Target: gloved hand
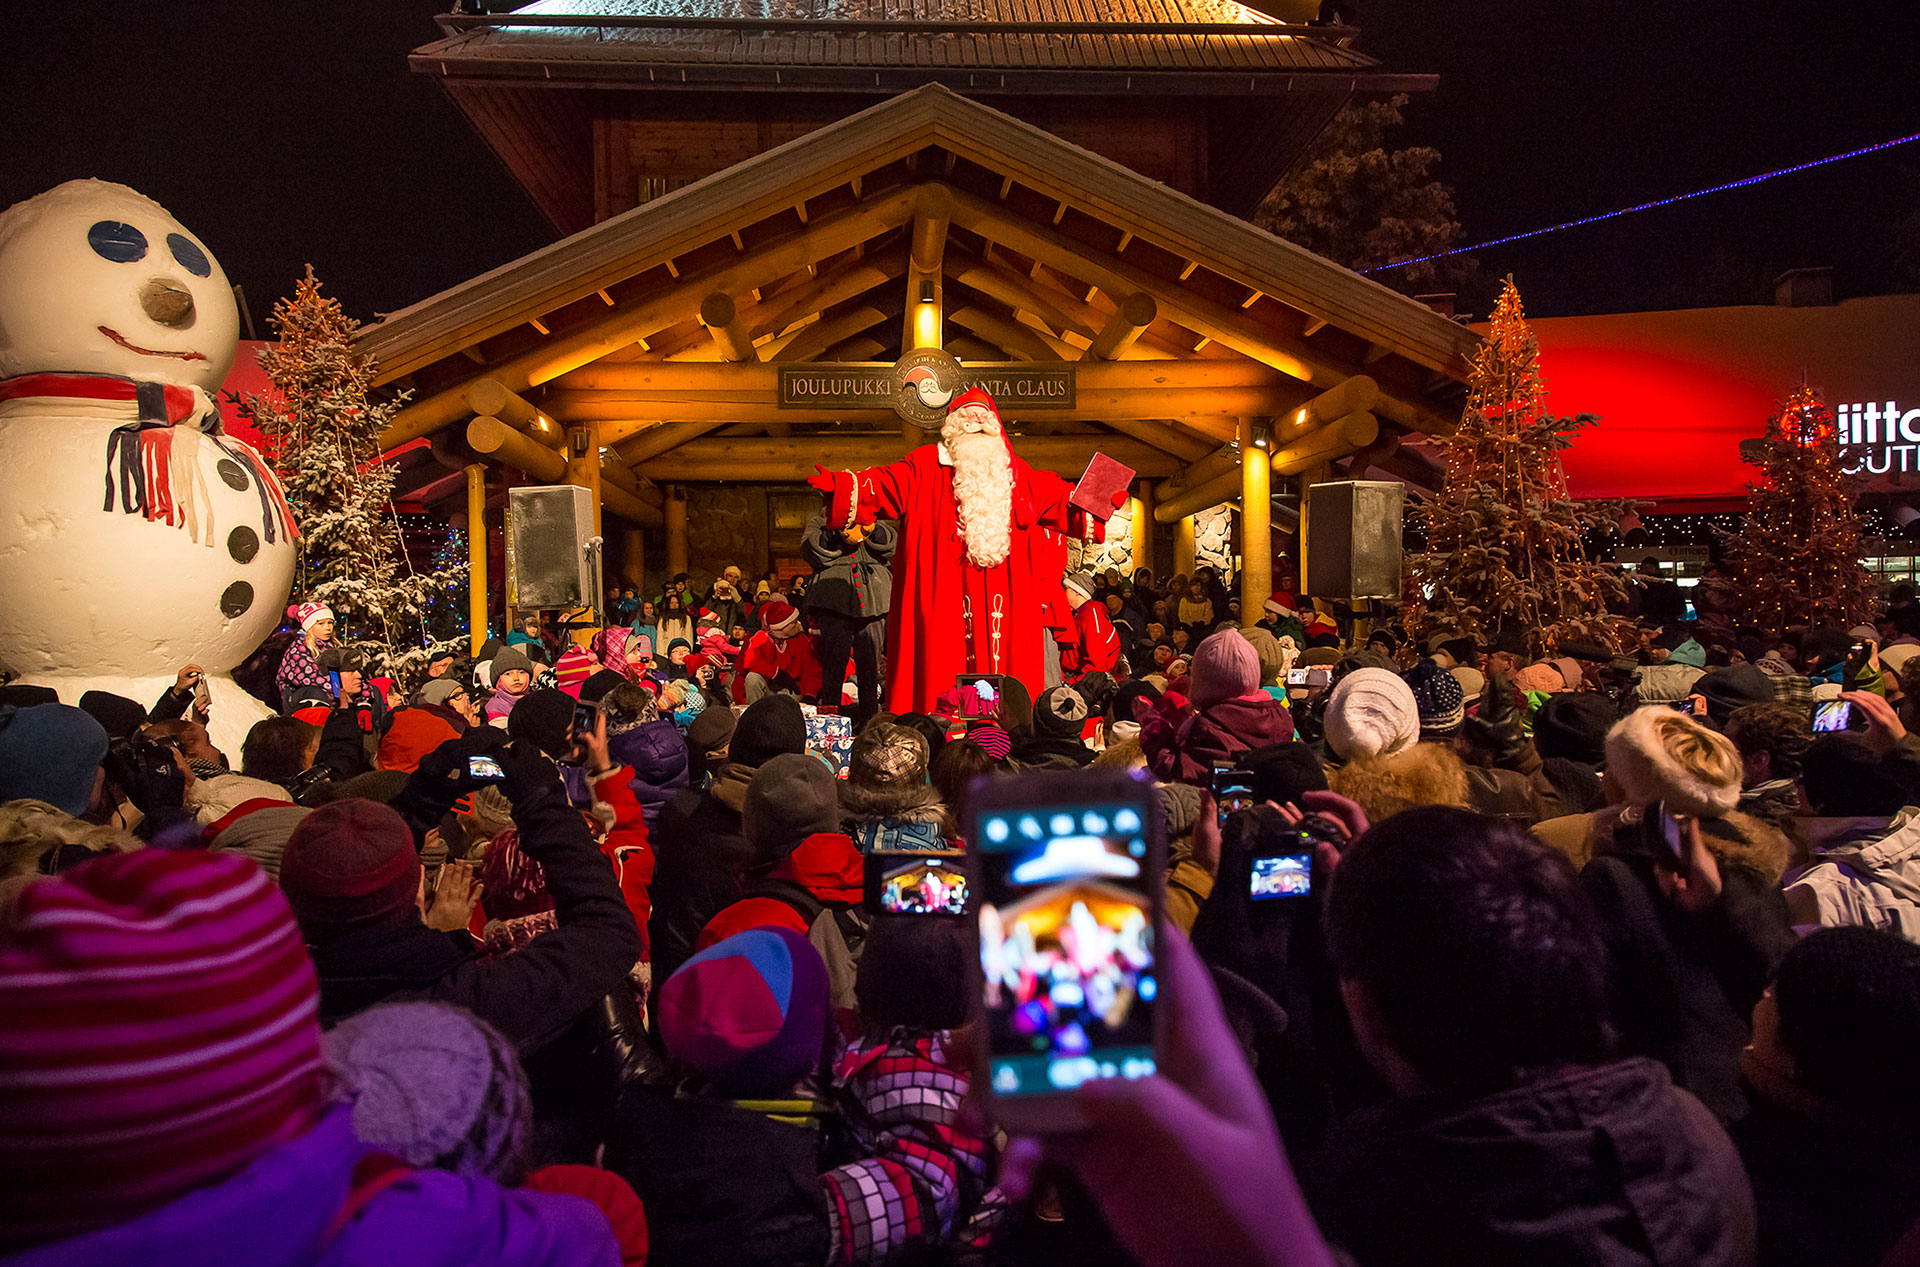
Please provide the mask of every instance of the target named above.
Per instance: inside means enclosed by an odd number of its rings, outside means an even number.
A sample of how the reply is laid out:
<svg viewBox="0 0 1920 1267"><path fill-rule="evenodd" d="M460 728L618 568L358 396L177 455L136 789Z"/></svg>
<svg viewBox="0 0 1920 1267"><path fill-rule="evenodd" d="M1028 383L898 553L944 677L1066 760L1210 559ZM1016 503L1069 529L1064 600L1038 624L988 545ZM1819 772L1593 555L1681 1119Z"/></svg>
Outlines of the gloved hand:
<svg viewBox="0 0 1920 1267"><path fill-rule="evenodd" d="M530 814L536 810L557 805L563 808L568 806L566 789L557 765L534 744L516 741L493 754L506 776L501 787L512 807L515 820L522 828L522 847L532 841L532 834L526 830Z"/></svg>
<svg viewBox="0 0 1920 1267"><path fill-rule="evenodd" d="M454 738L446 741L422 758L395 805L421 838L437 824L459 798L487 784L489 780L474 780L469 773L469 759L474 756L491 756L498 760L508 741L506 735L494 726L472 726Z"/></svg>
<svg viewBox="0 0 1920 1267"><path fill-rule="evenodd" d="M823 467L816 464L814 474L808 478L808 485L825 496L831 498L835 490L835 477Z"/></svg>
<svg viewBox="0 0 1920 1267"><path fill-rule="evenodd" d="M1512 768L1530 743L1524 732L1513 686L1505 675L1492 674L1487 677L1477 715L1467 718L1462 727L1463 737L1472 744L1489 752L1498 767Z"/></svg>

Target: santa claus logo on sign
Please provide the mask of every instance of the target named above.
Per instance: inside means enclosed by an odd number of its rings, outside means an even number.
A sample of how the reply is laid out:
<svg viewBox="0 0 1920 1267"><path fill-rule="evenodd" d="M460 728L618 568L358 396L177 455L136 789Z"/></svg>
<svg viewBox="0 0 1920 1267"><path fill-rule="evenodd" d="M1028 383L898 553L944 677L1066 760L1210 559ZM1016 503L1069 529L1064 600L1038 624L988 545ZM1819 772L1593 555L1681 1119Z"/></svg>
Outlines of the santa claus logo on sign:
<svg viewBox="0 0 1920 1267"><path fill-rule="evenodd" d="M976 387L954 398L942 422L939 443L920 446L896 462L859 471L818 472L810 483L829 498L828 521L843 528L868 525L880 518L899 518L902 532L894 567L895 593L889 618L888 707L895 712L928 711L940 693L965 674L1008 674L1037 690L1045 676L1040 597L1043 585L1058 588L1058 568L1048 577L1049 533L1099 540L1105 515L1092 516L1069 502L1074 487L1054 472L1035 470L1015 454L992 395Z"/></svg>

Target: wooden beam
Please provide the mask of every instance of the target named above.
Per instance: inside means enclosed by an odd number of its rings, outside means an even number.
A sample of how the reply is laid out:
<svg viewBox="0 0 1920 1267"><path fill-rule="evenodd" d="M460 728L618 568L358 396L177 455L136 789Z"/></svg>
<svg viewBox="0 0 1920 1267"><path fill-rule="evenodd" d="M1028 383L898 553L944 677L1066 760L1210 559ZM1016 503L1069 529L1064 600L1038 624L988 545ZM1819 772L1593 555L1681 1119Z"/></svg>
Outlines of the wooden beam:
<svg viewBox="0 0 1920 1267"><path fill-rule="evenodd" d="M917 199L918 187L906 187L818 219L799 232L668 288L626 309L617 309L574 330L563 332L537 347L492 367L488 374L516 392L541 384L685 319L709 292L746 289L825 259L906 222ZM385 450L438 429L466 413L463 383L437 392L402 409L380 439Z"/></svg>
<svg viewBox="0 0 1920 1267"><path fill-rule="evenodd" d="M1009 307L1016 312L1029 314L1058 336L1072 334L1091 340L1097 332L1093 326L1064 312L1046 297L1032 281L982 261L965 261L950 270L954 280Z"/></svg>
<svg viewBox="0 0 1920 1267"><path fill-rule="evenodd" d="M615 445L614 451L621 461L631 466L657 456L689 440L697 438L724 425L724 420L653 424L632 438Z"/></svg>
<svg viewBox="0 0 1920 1267"><path fill-rule="evenodd" d="M669 487L664 507L667 568L668 579L688 571L687 508L684 490Z"/></svg>
<svg viewBox="0 0 1920 1267"><path fill-rule="evenodd" d="M491 457L544 483L559 483L565 478L568 460L559 453L540 444L493 416L482 416L471 419L466 428L466 442L477 453Z"/></svg>
<svg viewBox="0 0 1920 1267"><path fill-rule="evenodd" d="M1196 524L1192 514L1178 518L1176 522L1174 538L1174 573L1191 578L1194 574L1197 553L1196 544ZM1156 521L1160 517L1156 508Z"/></svg>
<svg viewBox="0 0 1920 1267"><path fill-rule="evenodd" d="M1243 476L1240 463L1236 463L1234 468L1205 481L1192 486L1185 491L1157 503L1154 512L1156 520L1163 523L1185 520L1197 512L1238 498L1242 490ZM1253 453L1253 461L1265 461L1265 454L1255 449Z"/></svg>
<svg viewBox="0 0 1920 1267"><path fill-rule="evenodd" d="M897 460L925 436L865 433L787 439L755 438L689 441L655 459L634 464L638 472L661 481L746 480L780 482L802 481L817 463L832 469L859 469ZM1084 436L1026 437L1015 439L1014 450L1032 466L1075 478L1082 474L1095 446ZM1179 468L1179 459L1136 441L1115 437L1099 442L1098 448L1152 479Z"/></svg>
<svg viewBox="0 0 1920 1267"><path fill-rule="evenodd" d="M1188 434L1166 421L1107 417L1100 420L1116 431L1189 462L1195 461L1212 452L1216 446L1208 441Z"/></svg>
<svg viewBox="0 0 1920 1267"><path fill-rule="evenodd" d="M619 516L635 526L658 528L664 525L664 516L662 508L653 506L614 484L602 483L600 492L605 512Z"/></svg>
<svg viewBox="0 0 1920 1267"><path fill-rule="evenodd" d="M1115 361L1136 342L1158 315L1158 307L1153 296L1143 291L1137 291L1127 295L1117 310L1096 335L1086 353L1087 360Z"/></svg>
<svg viewBox="0 0 1920 1267"><path fill-rule="evenodd" d="M1230 443L1215 448L1172 477L1160 483L1155 490L1156 497L1162 502L1174 498L1199 485L1213 480L1224 474L1236 471L1239 465L1239 450Z"/></svg>
<svg viewBox="0 0 1920 1267"><path fill-rule="evenodd" d="M778 384L778 371L772 363L745 364L634 361L617 363L604 362L576 370L551 384L545 404L552 407L556 399L573 400L582 392L655 393L662 399L689 400L708 398L773 402ZM1227 388L1259 389L1276 398L1287 399L1289 409L1308 399L1295 381L1260 363L1237 358L1230 360L1164 359L1074 363L1076 387L1083 392L1149 390L1184 391ZM968 362L974 369L1012 368L1016 363Z"/></svg>
<svg viewBox="0 0 1920 1267"><path fill-rule="evenodd" d="M1014 251L1087 280L1112 293L1143 291L1153 294L1166 318L1312 385L1328 389L1356 373L1360 367L1340 360L1300 338L1260 326L1249 314L1203 299L1122 261L1099 259L1082 244L1054 230L1037 225L1001 207L956 190L953 223ZM1458 422L1421 403L1383 395L1377 410L1408 428L1443 435L1456 427Z"/></svg>
<svg viewBox="0 0 1920 1267"><path fill-rule="evenodd" d="M1295 437L1317 429L1350 413L1372 409L1381 395L1374 379L1363 375L1355 375L1306 402L1293 412L1275 419L1275 442L1282 445Z"/></svg>
<svg viewBox="0 0 1920 1267"><path fill-rule="evenodd" d="M1271 461L1273 472L1279 475L1294 475L1352 453L1374 442L1380 431L1378 419L1371 412L1357 411L1305 436L1295 439L1273 453Z"/></svg>
<svg viewBox="0 0 1920 1267"><path fill-rule="evenodd" d="M564 441L564 432L534 405L496 379L484 378L469 385L465 393L466 406L475 414L496 417L549 447L558 449Z"/></svg>
<svg viewBox="0 0 1920 1267"><path fill-rule="evenodd" d="M710 335L722 361L734 363L750 362L758 359L750 332L742 319L735 301L724 292L714 291L702 298L699 310L699 319Z"/></svg>
<svg viewBox="0 0 1920 1267"><path fill-rule="evenodd" d="M1033 361L1069 360L1071 351L1068 346L1016 321L969 306L958 309L949 314L950 320L997 345L1016 358Z"/></svg>
<svg viewBox="0 0 1920 1267"><path fill-rule="evenodd" d="M1158 572L1153 559L1154 498L1151 485L1144 481L1137 481L1131 507L1132 512L1131 525L1133 544L1133 562L1135 568L1148 568L1157 578ZM1144 636L1144 629L1136 632L1136 636Z"/></svg>
<svg viewBox="0 0 1920 1267"><path fill-rule="evenodd" d="M804 327L778 352L782 362L797 362L815 359L835 344L864 332L888 317L888 313L877 305L863 303L852 309ZM765 397L765 404L771 406L775 399L771 392Z"/></svg>
<svg viewBox="0 0 1920 1267"><path fill-rule="evenodd" d="M771 297L748 314L755 340L783 332L795 323L904 276L908 266L907 245L902 243L886 251L866 256L824 273L804 285Z"/></svg>
<svg viewBox="0 0 1920 1267"><path fill-rule="evenodd" d="M1175 417L1189 427L1226 440L1233 438L1231 425L1218 425L1220 417L1269 416L1275 411L1276 396L1262 388L1160 388L1136 390L1079 389L1074 408L1020 411L1009 406L1008 410L1021 418L1106 422L1118 419L1161 420ZM746 396L740 393L689 393L570 392L554 392L547 401L556 419L569 423L592 419L615 422L637 420L764 422L776 412L774 393ZM892 416L889 408L778 409L778 416L790 422L832 421L845 418L875 421Z"/></svg>
<svg viewBox="0 0 1920 1267"><path fill-rule="evenodd" d="M943 347L943 265L953 203L952 191L942 183L923 186L917 199L911 232L901 346L905 350ZM932 290L931 302L922 300L927 288Z"/></svg>

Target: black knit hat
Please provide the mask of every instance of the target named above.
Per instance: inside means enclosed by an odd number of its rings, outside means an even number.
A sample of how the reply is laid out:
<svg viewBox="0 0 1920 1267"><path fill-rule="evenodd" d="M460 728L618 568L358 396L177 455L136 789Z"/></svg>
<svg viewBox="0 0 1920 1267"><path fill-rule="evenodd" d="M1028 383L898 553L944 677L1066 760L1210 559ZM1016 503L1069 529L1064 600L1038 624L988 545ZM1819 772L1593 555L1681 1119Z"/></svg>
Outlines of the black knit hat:
<svg viewBox="0 0 1920 1267"><path fill-rule="evenodd" d="M129 698L105 691L89 690L80 697L78 707L99 722L110 738L129 738L146 722L148 711L146 707Z"/></svg>
<svg viewBox="0 0 1920 1267"><path fill-rule="evenodd" d="M884 918L876 920L864 939L854 988L861 1021L870 1028L905 1027L927 1031L955 1029L966 1022L969 1009L969 960L974 944L965 921L948 919Z"/></svg>
<svg viewBox="0 0 1920 1267"><path fill-rule="evenodd" d="M1772 702L1775 697L1774 680L1762 670L1749 663L1722 667L1706 673L1695 682L1692 690L1706 699L1709 715L1715 723L1724 724L1734 710L1745 705Z"/></svg>
<svg viewBox="0 0 1920 1267"><path fill-rule="evenodd" d="M1605 760L1605 742L1608 731L1618 719L1614 709L1602 696L1589 692L1570 692L1550 696L1541 706L1534 719L1534 744L1542 759L1564 759L1596 767Z"/></svg>
<svg viewBox="0 0 1920 1267"><path fill-rule="evenodd" d="M805 717L797 700L783 693L764 697L748 707L738 718L729 750L730 759L734 762L756 768L778 755L804 753L808 744Z"/></svg>
<svg viewBox="0 0 1920 1267"><path fill-rule="evenodd" d="M572 735L573 698L558 690L544 689L530 692L516 704L508 718L508 733L512 740L530 742L553 758L565 755L574 747Z"/></svg>
<svg viewBox="0 0 1920 1267"><path fill-rule="evenodd" d="M1054 738L1078 737L1089 714L1089 707L1086 699L1075 687L1063 685L1043 691L1032 714L1035 734Z"/></svg>
<svg viewBox="0 0 1920 1267"><path fill-rule="evenodd" d="M1821 929L1793 946L1783 959L1774 986L1782 1040L1795 1062L1802 1084L1824 1099L1905 1131L1920 1127L1920 1090L1911 1075L1912 1052L1920 1049L1920 947L1889 931L1856 927Z"/></svg>

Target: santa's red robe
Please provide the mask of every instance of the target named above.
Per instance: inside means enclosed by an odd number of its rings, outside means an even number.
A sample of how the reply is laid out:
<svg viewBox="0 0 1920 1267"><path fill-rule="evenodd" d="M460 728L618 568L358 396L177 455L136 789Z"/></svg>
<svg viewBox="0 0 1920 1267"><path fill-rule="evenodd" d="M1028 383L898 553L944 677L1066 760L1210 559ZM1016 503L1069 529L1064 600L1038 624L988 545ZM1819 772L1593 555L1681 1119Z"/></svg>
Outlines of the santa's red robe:
<svg viewBox="0 0 1920 1267"><path fill-rule="evenodd" d="M1057 598L1060 576L1037 577L1036 565L1053 547L1038 535L1043 528L1098 541L1102 525L1067 503L1073 486L1053 472L1036 471L1016 455L1012 458L1013 496L1008 557L993 569L982 569L968 561L952 487L954 473L943 444L928 444L912 450L901 460L879 467L833 473L829 524L870 524L880 517L900 520L900 541L893 560L894 593L889 615L888 710L931 712L938 696L963 673L1005 673L1017 678L1035 694L1044 689L1043 602L1047 588ZM969 595L984 599L970 605Z"/></svg>

